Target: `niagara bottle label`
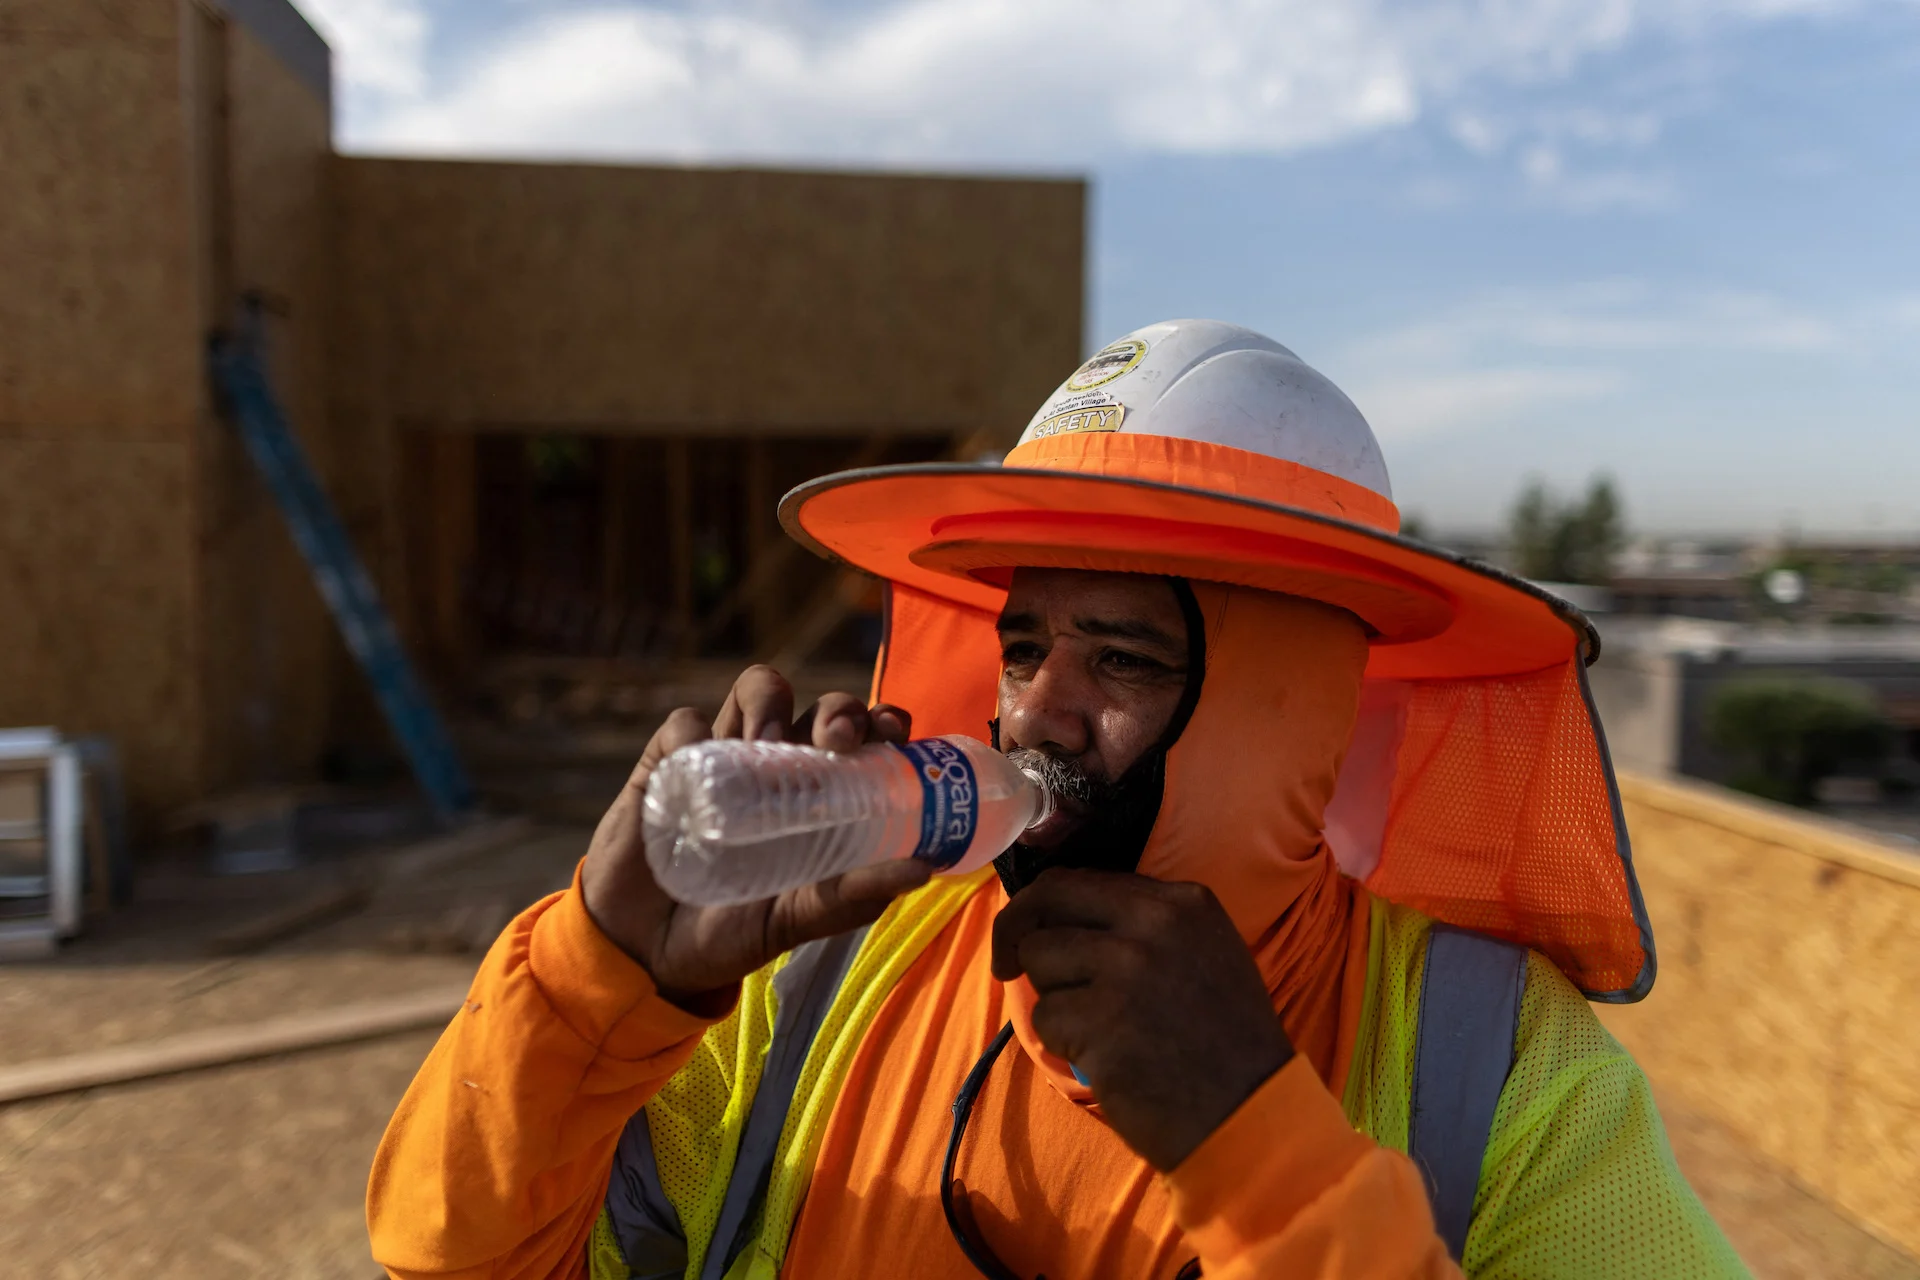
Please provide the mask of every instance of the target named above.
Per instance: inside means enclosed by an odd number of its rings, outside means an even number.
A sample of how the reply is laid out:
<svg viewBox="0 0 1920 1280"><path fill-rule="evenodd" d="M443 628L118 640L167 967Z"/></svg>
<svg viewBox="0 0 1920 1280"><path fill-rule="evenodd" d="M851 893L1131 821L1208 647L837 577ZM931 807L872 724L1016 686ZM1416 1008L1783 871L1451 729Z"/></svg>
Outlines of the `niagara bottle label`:
<svg viewBox="0 0 1920 1280"><path fill-rule="evenodd" d="M964 856L973 838L978 818L978 794L974 766L961 749L945 740L933 738L897 746L914 768L923 796L919 843L911 856L930 863L937 871L951 867Z"/></svg>

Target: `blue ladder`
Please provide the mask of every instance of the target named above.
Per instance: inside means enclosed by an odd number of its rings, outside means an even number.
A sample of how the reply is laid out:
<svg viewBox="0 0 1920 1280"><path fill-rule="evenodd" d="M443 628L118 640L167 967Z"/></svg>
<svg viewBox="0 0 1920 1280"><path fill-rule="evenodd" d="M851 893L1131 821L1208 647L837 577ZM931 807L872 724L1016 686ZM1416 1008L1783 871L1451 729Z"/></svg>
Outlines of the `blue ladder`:
<svg viewBox="0 0 1920 1280"><path fill-rule="evenodd" d="M277 401L261 357L259 307L250 304L236 333L216 336L210 352L213 378L252 458L267 483L350 651L369 679L388 724L408 758L417 779L442 819L453 819L473 807L473 790L446 730L411 665L373 585Z"/></svg>

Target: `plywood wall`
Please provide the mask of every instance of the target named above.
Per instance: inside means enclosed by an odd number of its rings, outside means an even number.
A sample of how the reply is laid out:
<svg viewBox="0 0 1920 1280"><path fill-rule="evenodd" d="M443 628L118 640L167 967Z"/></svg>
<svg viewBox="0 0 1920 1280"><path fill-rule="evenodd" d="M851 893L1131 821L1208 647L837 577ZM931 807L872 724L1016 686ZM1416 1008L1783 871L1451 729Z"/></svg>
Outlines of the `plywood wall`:
<svg viewBox="0 0 1920 1280"><path fill-rule="evenodd" d="M182 339L182 318L192 314L191 209L184 168L179 6L171 0L131 0L102 4L0 0L0 167L5 183L0 213L0 424L73 438L184 442L198 408L197 351Z"/></svg>
<svg viewBox="0 0 1920 1280"><path fill-rule="evenodd" d="M1659 1086L1730 1127L1835 1208L1909 1253L1920 1257L1920 1018L1914 1017L1913 976L1920 973L1920 857L1875 843L1866 832L1853 832L1695 783L1623 777L1627 821L1659 951L1660 973L1652 995L1642 1004L1599 1011Z"/></svg>
<svg viewBox="0 0 1920 1280"><path fill-rule="evenodd" d="M111 735L125 752L134 800L150 811L197 793L202 747L194 674L199 669L192 517L201 391L193 247L194 201L187 172L180 6L172 0L0 1L0 282L0 619L0 724L53 724L68 732Z"/></svg>
<svg viewBox="0 0 1920 1280"><path fill-rule="evenodd" d="M229 320L239 290L260 288L276 301L274 370L295 423L325 468L326 199L330 123L322 98L236 22L193 0L0 0L0 147L7 188L0 212L0 520L0 724L50 723L68 732L108 734L121 746L140 819L268 774L310 775L321 749L338 671L337 640L277 514L208 394L203 351L208 329Z"/></svg>
<svg viewBox="0 0 1920 1280"><path fill-rule="evenodd" d="M196 630L190 591L195 550L187 521L180 518L192 492L190 457L183 447L162 443L36 437L0 436L0 647L0 725L53 725L72 734L108 734L123 751L133 798L149 810L185 802L199 793L201 743L196 701Z"/></svg>
<svg viewBox="0 0 1920 1280"><path fill-rule="evenodd" d="M327 433L325 349L329 302L327 196L330 149L330 109L312 87L237 20L202 18L199 85L204 156L198 170L207 192L205 326L231 325L239 296L258 292L270 303L265 332L274 384L293 427L324 480L336 455ZM343 646L278 510L229 423L206 414L199 433L200 618L204 637L201 697L206 728L206 787L217 791L312 777L328 738L337 685L347 672Z"/></svg>
<svg viewBox="0 0 1920 1280"><path fill-rule="evenodd" d="M1002 430L1010 441L1037 405L1082 356L1083 183L773 172L343 159L338 163L343 342L356 348L340 365L342 401L350 412L387 412L404 425L636 431L711 428L761 432Z"/></svg>

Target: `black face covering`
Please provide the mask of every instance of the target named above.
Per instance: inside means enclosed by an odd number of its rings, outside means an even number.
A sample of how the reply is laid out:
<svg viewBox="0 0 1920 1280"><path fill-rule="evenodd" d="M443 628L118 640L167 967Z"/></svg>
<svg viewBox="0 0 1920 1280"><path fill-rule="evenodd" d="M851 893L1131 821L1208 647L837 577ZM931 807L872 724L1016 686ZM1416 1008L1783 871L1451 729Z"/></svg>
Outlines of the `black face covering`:
<svg viewBox="0 0 1920 1280"><path fill-rule="evenodd" d="M1183 578L1168 578L1186 620L1189 657L1185 689L1163 737L1118 779L1110 782L1089 777L1075 764L1029 748L1016 748L1007 754L1015 764L1038 775L1056 795L1076 801L1087 813L1084 823L1054 848L1038 849L1016 842L993 863L1010 898L1050 867L1126 872L1135 871L1157 819L1164 792L1166 756L1190 720L1204 681L1206 648L1203 617L1191 587ZM990 723L992 745L1000 747L999 720Z"/></svg>

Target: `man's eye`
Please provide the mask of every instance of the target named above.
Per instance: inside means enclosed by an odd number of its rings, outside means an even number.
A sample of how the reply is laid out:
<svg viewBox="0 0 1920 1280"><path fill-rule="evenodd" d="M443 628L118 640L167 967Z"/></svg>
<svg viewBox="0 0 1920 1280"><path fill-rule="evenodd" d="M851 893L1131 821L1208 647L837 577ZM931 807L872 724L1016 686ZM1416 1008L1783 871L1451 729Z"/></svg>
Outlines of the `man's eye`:
<svg viewBox="0 0 1920 1280"><path fill-rule="evenodd" d="M1167 669L1162 663L1142 655L1120 650L1109 650L1102 657L1103 664L1111 669L1124 674L1157 674Z"/></svg>
<svg viewBox="0 0 1920 1280"><path fill-rule="evenodd" d="M1037 643L1021 641L1004 645L1002 653L1002 663L1007 666L1022 666L1035 665L1045 660L1045 650Z"/></svg>

